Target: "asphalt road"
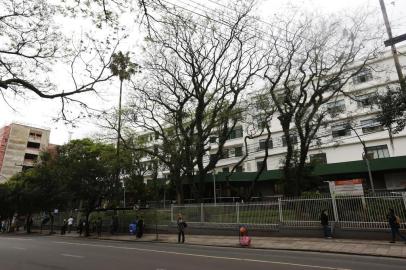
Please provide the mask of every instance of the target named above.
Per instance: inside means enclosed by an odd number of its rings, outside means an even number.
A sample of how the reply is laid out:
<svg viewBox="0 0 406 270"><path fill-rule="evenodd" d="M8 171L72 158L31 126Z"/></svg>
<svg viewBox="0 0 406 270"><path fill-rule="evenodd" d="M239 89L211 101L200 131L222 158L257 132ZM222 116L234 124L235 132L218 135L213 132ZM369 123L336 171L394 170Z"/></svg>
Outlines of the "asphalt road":
<svg viewBox="0 0 406 270"><path fill-rule="evenodd" d="M377 270L406 269L406 260L379 257L357 256L308 252L263 250L198 246L183 244L178 244L104 241L75 239L59 237L29 236L5 236L0 236L0 270L48 270L52 269L61 270L113 270L117 269L148 270L203 270L226 269L240 270L255 269L289 270L306 269L348 269Z"/></svg>

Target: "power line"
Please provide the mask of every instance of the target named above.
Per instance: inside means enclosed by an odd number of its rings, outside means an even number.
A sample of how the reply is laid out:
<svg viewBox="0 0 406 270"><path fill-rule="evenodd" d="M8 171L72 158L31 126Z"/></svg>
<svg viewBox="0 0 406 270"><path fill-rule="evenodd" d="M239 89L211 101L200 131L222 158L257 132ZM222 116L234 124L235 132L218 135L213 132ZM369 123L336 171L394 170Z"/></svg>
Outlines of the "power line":
<svg viewBox="0 0 406 270"><path fill-rule="evenodd" d="M246 16L249 18L278 29L294 36L296 35L301 38L308 41L313 43L314 41L302 35L300 35L289 30L285 28L283 28L277 25L274 25L270 23L253 16ZM209 10L213 12L217 12L219 14L224 15L224 13L222 13L216 10L210 8L202 4L198 3L197 3L193 0L189 0L187 1L192 2L204 8L204 11ZM210 0L207 0L210 2L227 9L232 11L236 11L231 8L223 4ZM275 36L269 33L262 30L259 30L261 33L275 37ZM324 46L328 49L330 49L335 48L335 46ZM260 37L261 40L272 42L269 40L267 40ZM229 16L227 16L231 19L233 19L233 17ZM329 52L330 56L334 56L334 55L330 53ZM180 0L177 1L180 1L184 3L184 2ZM259 29L254 29L257 30Z"/></svg>
<svg viewBox="0 0 406 270"><path fill-rule="evenodd" d="M253 16L249 16L249 18L253 19L264 24L266 24L272 27L274 27L281 30L293 35L295 35L296 34L288 30L283 28L276 25L274 25L266 21L262 20L259 18ZM218 2L211 0L207 0L210 2L217 5L232 11L234 11L233 9L225 5ZM311 40L307 38L302 36L303 35L298 35L302 38L306 40L311 41ZM195 2L192 0L188 0L193 2Z"/></svg>
<svg viewBox="0 0 406 270"><path fill-rule="evenodd" d="M196 15L207 19L218 23L230 28L233 27L231 23L221 19L215 19L207 15L202 14L184 7L168 1L166 0L161 0L161 1L171 5L180 9L182 9L186 11ZM282 48L289 51L290 49L287 47L277 43L278 39L276 36L271 35L271 36L275 38L275 40L273 40L267 39L261 36L255 35L258 38L263 41L271 42L274 43L275 41L275 45L277 45ZM254 29L255 30L261 32L261 33L266 35L270 35L270 34L262 30ZM296 52L302 56L306 56L306 54L302 52ZM207 28L207 26L199 24L195 22L195 23L201 27L206 28ZM181 2L184 4L186 3L180 0L177 2ZM247 30L241 30L247 33L248 33ZM196 9L203 10L199 8L198 8Z"/></svg>

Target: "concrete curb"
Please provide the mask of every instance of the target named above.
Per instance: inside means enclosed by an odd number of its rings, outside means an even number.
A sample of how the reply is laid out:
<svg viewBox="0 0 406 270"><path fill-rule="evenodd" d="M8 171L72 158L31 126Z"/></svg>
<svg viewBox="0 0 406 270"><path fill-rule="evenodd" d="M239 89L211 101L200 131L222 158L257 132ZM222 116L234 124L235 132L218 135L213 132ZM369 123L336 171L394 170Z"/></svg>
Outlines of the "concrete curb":
<svg viewBox="0 0 406 270"><path fill-rule="evenodd" d="M310 249L284 248L260 247L256 247L255 245L248 248L248 249L265 250L277 250L286 251L309 252L318 253L339 254L348 255L363 256L378 257L389 258L402 259L406 259L406 257L393 255L387 255L367 253L357 253L342 251L334 251L315 249ZM104 241L128 242L137 243L137 242L142 243L160 243L173 244L177 243L165 240L141 240L119 239L115 239L100 237L91 237L84 238L86 237L76 237L80 239L103 240ZM200 243L202 244L195 243L191 243L185 242L185 244L195 246L217 247L230 248L236 248L243 249L248 247L242 247L237 244L233 245L220 245L210 244ZM64 236L56 235L46 235L48 236L52 236L60 238L71 238L75 239L75 237Z"/></svg>

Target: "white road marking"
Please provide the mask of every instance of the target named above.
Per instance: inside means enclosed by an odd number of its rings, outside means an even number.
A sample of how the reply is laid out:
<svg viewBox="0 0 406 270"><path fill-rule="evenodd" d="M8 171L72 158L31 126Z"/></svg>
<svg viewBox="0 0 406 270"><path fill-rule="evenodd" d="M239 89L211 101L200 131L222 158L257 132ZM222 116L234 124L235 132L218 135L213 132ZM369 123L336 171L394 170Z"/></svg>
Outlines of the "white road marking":
<svg viewBox="0 0 406 270"><path fill-rule="evenodd" d="M113 248L117 249L134 250L144 252L151 252L168 254L185 256L189 256L207 258L216 259L229 260L249 262L255 262L259 263L272 264L285 265L294 266L306 268L326 269L333 270L350 270L352 269L343 268L329 267L325 266L311 265L292 263L287 262L273 261L261 260L241 258L231 257L218 256L187 253L178 252L170 251L166 251L150 249L139 248L131 247L118 246L106 245L90 244L70 242L54 241L54 243L61 244L75 245L84 246L96 247L107 248Z"/></svg>
<svg viewBox="0 0 406 270"><path fill-rule="evenodd" d="M24 238L14 237L16 238L12 237L0 237L0 239L12 240L16 240L29 241L34 240L31 238Z"/></svg>
<svg viewBox="0 0 406 270"><path fill-rule="evenodd" d="M12 249L22 250L26 250L28 248L20 247L12 247Z"/></svg>
<svg viewBox="0 0 406 270"><path fill-rule="evenodd" d="M70 254L64 253L63 253L59 255L67 257L80 258L84 258L84 256Z"/></svg>

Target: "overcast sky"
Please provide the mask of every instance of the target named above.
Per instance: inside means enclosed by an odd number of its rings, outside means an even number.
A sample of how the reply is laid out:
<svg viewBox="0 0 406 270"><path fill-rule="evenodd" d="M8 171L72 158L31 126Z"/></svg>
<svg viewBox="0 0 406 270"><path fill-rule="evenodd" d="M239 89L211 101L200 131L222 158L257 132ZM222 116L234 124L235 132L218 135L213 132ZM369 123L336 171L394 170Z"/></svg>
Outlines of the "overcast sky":
<svg viewBox="0 0 406 270"><path fill-rule="evenodd" d="M14 121L51 128L51 143L62 144L67 142L69 137L70 132L73 139L82 138L93 134L99 130L93 119L82 120L78 123L78 127L74 128L67 126L60 122L54 122L52 119L56 117L60 104L56 101L33 98L28 100L19 99L15 100L10 100L15 110L6 105L4 101L0 99L0 126ZM321 12L333 13L345 10L355 11L364 7L379 9L379 0L294 0L294 5L300 8ZM406 0L385 0L393 30L395 36L401 34L406 33ZM263 20L282 9L286 9L289 1L285 0L260 0L258 3L258 9ZM103 99L95 98L90 99L90 103L103 109L109 109L117 103L118 97L114 88L104 93ZM184 5L190 0L169 0L176 1L178 5ZM57 79L61 82L66 81L62 72ZM127 50L132 45L128 44L124 44L123 50ZM188 8L193 9L193 2L189 2ZM138 31L138 27L132 26L133 31ZM204 3L207 1L193 0L195 2ZM215 0L220 3L226 3L226 1ZM383 21L382 16L380 16L376 19ZM215 6L212 2L211 7Z"/></svg>

